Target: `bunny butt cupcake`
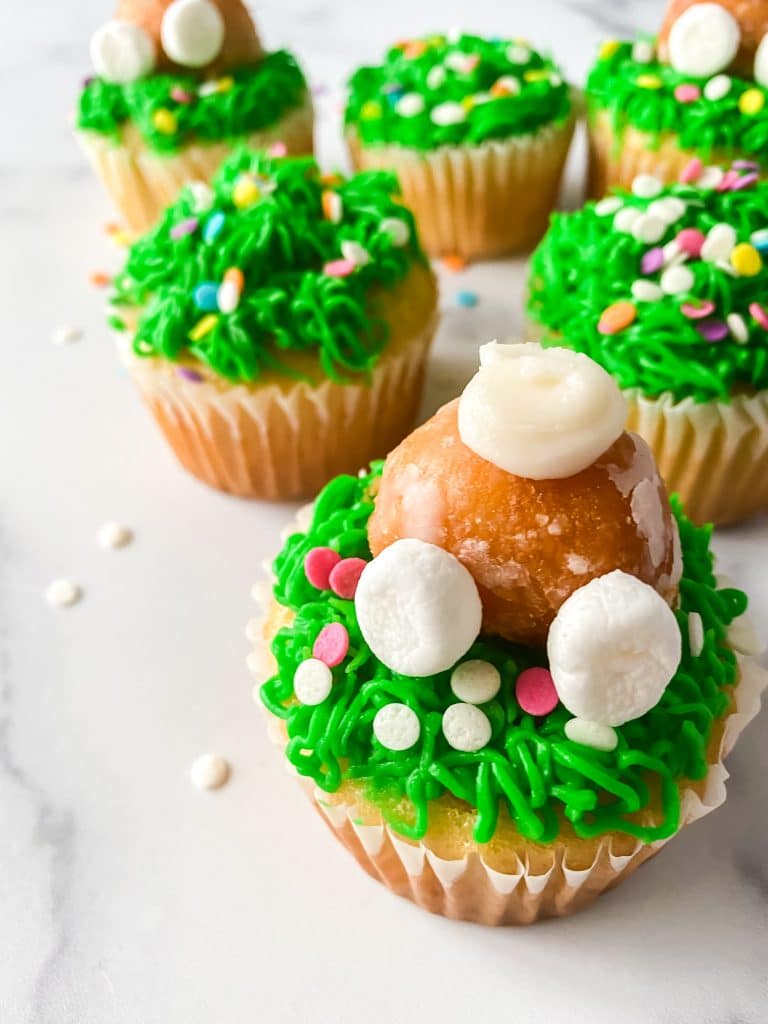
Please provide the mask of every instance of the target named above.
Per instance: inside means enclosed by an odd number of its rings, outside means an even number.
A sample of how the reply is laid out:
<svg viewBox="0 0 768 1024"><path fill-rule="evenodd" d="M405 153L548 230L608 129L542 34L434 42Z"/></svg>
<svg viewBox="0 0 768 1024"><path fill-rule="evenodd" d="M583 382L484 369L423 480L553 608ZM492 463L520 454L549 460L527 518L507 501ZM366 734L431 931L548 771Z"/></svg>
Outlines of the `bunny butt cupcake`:
<svg viewBox="0 0 768 1024"><path fill-rule="evenodd" d="M608 374L581 354L531 345L493 345L481 349L481 369L461 395L369 472L333 480L300 519L275 561L265 618L253 621L252 669L267 676L260 690L274 737L332 831L370 874L395 892L438 914L490 924L518 924L577 911L631 873L675 834L724 800L722 758L757 707L763 675L746 653L757 646L744 626L746 595L715 580L708 530L694 527L669 499L644 441L623 431L624 400Z"/></svg>
<svg viewBox="0 0 768 1024"><path fill-rule="evenodd" d="M115 279L113 326L122 331L123 351L132 377L179 460L192 473L213 486L241 496L285 499L312 494L338 472L352 471L393 447L411 427L420 401L426 358L436 322L436 284L417 239L411 213L392 197L396 186L392 177L379 171L349 178L321 174L312 158L283 158L242 150L228 159L210 187L199 183L185 188L154 230L131 246L124 269Z"/></svg>
<svg viewBox="0 0 768 1024"><path fill-rule="evenodd" d="M693 0L670 0L658 40L642 37L632 43L612 40L604 43L589 76L586 88L590 145L590 195L601 196L613 186L628 188L638 173L649 173L672 183L694 156L710 163L730 164L734 160L747 161L763 175L768 167L768 8L762 0L720 0L716 3Z"/></svg>
<svg viewBox="0 0 768 1024"><path fill-rule="evenodd" d="M91 39L91 56L95 75L87 79L80 96L77 118L78 139L130 229L138 234L152 227L186 182L209 179L232 148L244 143L256 147L279 146L281 153L304 154L312 153L312 108L305 80L293 57L287 51L264 52L251 18L241 0L121 0L114 20L100 27Z"/></svg>
<svg viewBox="0 0 768 1024"><path fill-rule="evenodd" d="M389 168L397 173L406 203L415 211L425 249L433 256L456 255L466 258L482 258L531 247L542 235L555 200L573 129L574 116L569 89L554 62L536 53L525 40L486 40L470 34L453 37L435 36L401 42L390 49L380 67L360 67L352 77L345 119L347 138L354 165L359 168Z"/></svg>
<svg viewBox="0 0 768 1024"><path fill-rule="evenodd" d="M681 183L665 186L651 175L638 175L630 192L622 191L573 213L558 214L531 261L528 311L538 333L589 355L614 375L629 400L629 428L641 434L652 447L667 485L681 496L686 513L697 522L731 523L768 508L768 306L765 302L768 242L768 188L753 170L738 163L729 168L706 166L696 159L684 169Z"/></svg>

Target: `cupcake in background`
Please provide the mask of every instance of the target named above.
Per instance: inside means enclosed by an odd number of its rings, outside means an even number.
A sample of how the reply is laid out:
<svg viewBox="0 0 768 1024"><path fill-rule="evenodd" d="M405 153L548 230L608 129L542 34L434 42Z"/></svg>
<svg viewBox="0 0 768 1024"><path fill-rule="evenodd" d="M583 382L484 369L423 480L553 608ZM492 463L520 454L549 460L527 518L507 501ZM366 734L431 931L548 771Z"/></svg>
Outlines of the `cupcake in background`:
<svg viewBox="0 0 768 1024"><path fill-rule="evenodd" d="M276 158L243 149L225 160L212 185L187 185L154 230L131 246L123 271L115 279L113 326L124 331L123 351L132 377L177 457L189 471L212 486L240 496L285 499L311 494L339 472L352 472L391 449L412 425L420 402L426 358L437 318L435 278L419 246L411 213L394 199L396 184L392 176L378 171L345 178L321 174L312 158Z"/></svg>
<svg viewBox="0 0 768 1024"><path fill-rule="evenodd" d="M762 175L768 170L768 6L763 0L720 0L714 3L697 0L670 0L658 40L642 37L633 42L605 41L588 78L586 92L590 150L589 194L598 197L617 185L628 189L638 173L650 173L666 182L674 182L690 160L697 156L708 163L729 164L737 159L756 163Z"/></svg>
<svg viewBox="0 0 768 1024"><path fill-rule="evenodd" d="M629 401L628 425L651 445L667 485L681 496L686 513L696 522L732 523L768 508L768 183L760 182L756 168L740 162L729 168L703 165L697 158L684 169L681 183L665 186L654 176L638 175L629 193L621 190L576 212L558 214L530 262L528 313L544 343L568 346L592 357L615 377Z"/></svg>
<svg viewBox="0 0 768 1024"><path fill-rule="evenodd" d="M404 41L391 48L380 66L360 68L352 75L345 117L346 135L354 166L359 169L386 168L396 172L405 201L417 218L423 245L431 256L447 255L478 259L529 248L542 236L555 203L574 125L574 113L570 91L555 63L535 52L525 40L483 39L469 34L454 37L436 36Z"/></svg>
<svg viewBox="0 0 768 1024"><path fill-rule="evenodd" d="M91 55L95 76L87 80L80 95L76 125L78 137L90 161L131 231L140 234L153 226L166 206L176 199L182 186L194 180L208 181L226 155L240 143L262 148L275 143L287 154L312 154L313 110L306 83L294 58L286 50L265 53L252 20L241 0L120 0L115 19L101 26L91 38Z"/></svg>

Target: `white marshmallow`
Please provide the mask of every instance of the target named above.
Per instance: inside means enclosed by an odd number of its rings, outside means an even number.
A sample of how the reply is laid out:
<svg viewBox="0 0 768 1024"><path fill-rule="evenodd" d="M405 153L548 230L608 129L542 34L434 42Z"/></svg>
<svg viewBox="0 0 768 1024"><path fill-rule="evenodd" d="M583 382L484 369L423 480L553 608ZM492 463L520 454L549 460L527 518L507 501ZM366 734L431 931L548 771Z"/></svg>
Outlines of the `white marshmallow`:
<svg viewBox="0 0 768 1024"><path fill-rule="evenodd" d="M550 628L547 646L551 672L559 698L566 708L577 717L606 725L615 726L642 716L659 702L680 661L681 653L681 636L674 614L662 597L649 585L619 569L591 581L565 600Z"/></svg>
<svg viewBox="0 0 768 1024"><path fill-rule="evenodd" d="M500 673L492 663L478 659L474 659L459 664L452 672L450 683L452 691L459 700L468 704L483 704L493 699L497 694L501 686L501 680Z"/></svg>
<svg viewBox="0 0 768 1024"><path fill-rule="evenodd" d="M612 727L596 722L576 717L565 723L564 730L566 737L573 742L596 749L609 752L615 749L618 743L618 736Z"/></svg>
<svg viewBox="0 0 768 1024"><path fill-rule="evenodd" d="M326 664L318 659L310 658L300 663L295 672L293 681L295 697L304 705L313 706L321 704L330 694L332 687L332 672Z"/></svg>
<svg viewBox="0 0 768 1024"><path fill-rule="evenodd" d="M419 718L411 708L404 704L395 702L384 706L377 711L373 723L373 732L380 743L388 749L396 751L406 750L413 746L419 738L421 730Z"/></svg>
<svg viewBox="0 0 768 1024"><path fill-rule="evenodd" d="M226 31L224 19L217 6L209 0L173 0L163 15L161 26L161 43L166 55L177 64L194 68L202 67L215 59L221 51Z"/></svg>
<svg viewBox="0 0 768 1024"><path fill-rule="evenodd" d="M701 249L701 259L707 262L715 262L728 259L737 243L737 234L732 225L725 223L720 223L713 226L708 232Z"/></svg>
<svg viewBox="0 0 768 1024"><path fill-rule="evenodd" d="M482 607L474 579L463 565L450 553L439 547L414 538L397 540L367 564L361 575L355 595L355 605L359 627L366 642L378 659L394 672L415 677L426 677L451 668L467 651L479 633L482 616Z"/></svg>
<svg viewBox="0 0 768 1024"><path fill-rule="evenodd" d="M754 65L754 77L757 83L768 88L768 33L762 37L755 54Z"/></svg>
<svg viewBox="0 0 768 1024"><path fill-rule="evenodd" d="M442 717L442 730L445 737L450 746L457 750L465 752L474 752L486 746L491 737L492 731L490 722L487 716L483 711L471 704L465 703L458 703L448 707Z"/></svg>
<svg viewBox="0 0 768 1024"><path fill-rule="evenodd" d="M107 81L120 84L130 83L150 73L155 66L155 48L152 39L141 27L126 21L113 20L101 26L92 36L90 44L90 54L92 63L97 74Z"/></svg>
<svg viewBox="0 0 768 1024"><path fill-rule="evenodd" d="M724 70L733 60L738 50L741 36L739 25L734 16L718 3L700 3L690 7L680 15L671 28L668 41L669 60L674 69L683 74L701 77L713 75Z"/></svg>
<svg viewBox="0 0 768 1024"><path fill-rule="evenodd" d="M626 419L626 403L614 379L603 369L585 355L562 348L545 348L533 343L499 345L494 342L480 347L480 369L467 385L459 401L458 428L463 443L483 458L513 474L534 479L568 478L589 466L621 435Z"/></svg>

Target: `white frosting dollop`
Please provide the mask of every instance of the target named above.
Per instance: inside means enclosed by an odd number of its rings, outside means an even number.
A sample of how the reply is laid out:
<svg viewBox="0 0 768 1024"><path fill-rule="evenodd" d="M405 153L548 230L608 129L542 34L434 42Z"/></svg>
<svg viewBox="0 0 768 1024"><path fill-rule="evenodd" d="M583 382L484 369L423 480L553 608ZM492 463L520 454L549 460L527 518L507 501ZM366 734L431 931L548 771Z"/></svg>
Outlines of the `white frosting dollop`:
<svg viewBox="0 0 768 1024"><path fill-rule="evenodd" d="M467 651L479 633L482 616L482 607L476 585L470 573L453 555L441 548L418 539L409 538L396 541L368 563L361 575L355 595L355 608L362 635L376 657L394 672L415 677L429 676L452 667Z"/></svg>
<svg viewBox="0 0 768 1024"><path fill-rule="evenodd" d="M698 3L688 8L672 25L668 41L669 60L674 69L683 74L701 77L706 77L722 71L732 62L739 48L741 34L738 22L732 14L718 3Z"/></svg>
<svg viewBox="0 0 768 1024"><path fill-rule="evenodd" d="M177 64L194 68L202 67L215 59L221 51L226 29L223 17L217 6L209 0L173 0L163 16L161 26L161 42L166 55Z"/></svg>
<svg viewBox="0 0 768 1024"><path fill-rule="evenodd" d="M155 64L155 48L151 37L139 26L127 21L114 20L99 27L91 38L90 47L91 60L96 73L107 81L119 84L125 84L135 81L151 72Z"/></svg>
<svg viewBox="0 0 768 1024"><path fill-rule="evenodd" d="M675 615L662 597L649 585L619 569L593 580L572 594L562 605L550 628L547 646L551 672L559 698L566 708L577 717L610 726L617 726L643 715L657 704L678 666L681 656L681 637Z"/></svg>
<svg viewBox="0 0 768 1024"><path fill-rule="evenodd" d="M459 402L458 429L463 443L483 458L516 475L533 479L568 478L590 466L622 433L626 417L626 402L612 376L586 356L563 348L545 348L533 343L499 345L493 342L480 348L480 369L466 386Z"/></svg>

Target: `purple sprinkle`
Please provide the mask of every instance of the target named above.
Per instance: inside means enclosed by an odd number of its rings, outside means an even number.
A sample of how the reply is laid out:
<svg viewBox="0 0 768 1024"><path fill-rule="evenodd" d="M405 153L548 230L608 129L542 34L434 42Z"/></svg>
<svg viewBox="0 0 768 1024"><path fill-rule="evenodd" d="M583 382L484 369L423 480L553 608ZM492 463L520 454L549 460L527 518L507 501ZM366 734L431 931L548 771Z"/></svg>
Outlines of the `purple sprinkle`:
<svg viewBox="0 0 768 1024"><path fill-rule="evenodd" d="M199 382L204 379L202 375L196 371L185 366L177 366L176 371L178 375L190 381Z"/></svg>
<svg viewBox="0 0 768 1024"><path fill-rule="evenodd" d="M728 326L724 321L716 320L709 320L696 325L696 329L701 336L707 341L712 343L724 340L729 334L729 330Z"/></svg>
<svg viewBox="0 0 768 1024"><path fill-rule="evenodd" d="M752 172L744 175L736 179L732 186L732 191L736 191L745 189L756 183L759 179L759 174Z"/></svg>
<svg viewBox="0 0 768 1024"><path fill-rule="evenodd" d="M199 223L198 218L192 217L178 223L171 228L170 235L172 239L177 240L196 231Z"/></svg>
<svg viewBox="0 0 768 1024"><path fill-rule="evenodd" d="M759 164L753 161L745 160L736 160L732 162L732 167L737 170L759 170Z"/></svg>
<svg viewBox="0 0 768 1024"><path fill-rule="evenodd" d="M82 88L86 88L95 80L95 76L91 75L87 75L82 80Z"/></svg>
<svg viewBox="0 0 768 1024"><path fill-rule="evenodd" d="M663 266L664 260L664 251L662 247L655 247L646 251L643 255L641 261L641 272L646 275L655 273Z"/></svg>

